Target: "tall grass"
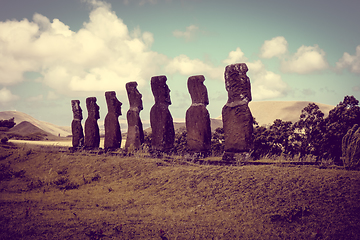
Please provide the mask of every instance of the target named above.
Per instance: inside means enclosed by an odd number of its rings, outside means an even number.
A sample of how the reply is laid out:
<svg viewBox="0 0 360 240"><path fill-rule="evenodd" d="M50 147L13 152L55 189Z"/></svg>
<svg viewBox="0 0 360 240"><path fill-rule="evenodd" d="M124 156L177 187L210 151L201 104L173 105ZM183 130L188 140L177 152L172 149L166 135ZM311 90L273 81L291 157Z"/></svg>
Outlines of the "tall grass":
<svg viewBox="0 0 360 240"><path fill-rule="evenodd" d="M274 165L266 166L225 166L199 165L182 161L178 158L164 160L150 158L145 152L135 153L130 157L122 157L105 154L100 155L83 152L71 153L67 152L45 151L41 149L15 149L12 154L0 161L12 174L23 170L24 174L5 179L0 182L0 211L1 239L160 239L165 237L169 239L321 239L360 239L360 172L333 169L322 169L312 166L303 166L283 167Z"/></svg>

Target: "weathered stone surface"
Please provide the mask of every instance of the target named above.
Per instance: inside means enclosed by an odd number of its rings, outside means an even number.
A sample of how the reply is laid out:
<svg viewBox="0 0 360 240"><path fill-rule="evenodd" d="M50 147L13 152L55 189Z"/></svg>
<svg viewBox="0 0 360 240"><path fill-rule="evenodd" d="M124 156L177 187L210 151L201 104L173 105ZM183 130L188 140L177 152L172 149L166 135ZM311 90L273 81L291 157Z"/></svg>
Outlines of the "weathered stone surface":
<svg viewBox="0 0 360 240"><path fill-rule="evenodd" d="M105 92L105 96L108 109L108 112L105 118L104 124L105 130L104 148L107 149L116 149L121 147L121 139L122 141L120 126L118 118L122 113L121 114L121 109L122 103L116 98L116 94L115 91L107 91L109 92Z"/></svg>
<svg viewBox="0 0 360 240"><path fill-rule="evenodd" d="M73 120L71 125L72 133L72 144L73 148L83 147L84 145L84 137L83 128L81 122L81 121L83 118L82 114L82 110L80 106L80 101L78 100L71 100L72 109L73 113Z"/></svg>
<svg viewBox="0 0 360 240"><path fill-rule="evenodd" d="M99 147L100 141L100 137L98 124L97 121L100 117L99 112L99 107L96 103L97 100L96 97L90 97L86 99L86 105L88 113L88 116L85 122L85 148L90 149L100 148Z"/></svg>
<svg viewBox="0 0 360 240"><path fill-rule="evenodd" d="M135 149L139 149L144 142L144 137L143 126L140 117L140 111L143 110L142 97L140 93L137 88L137 82L129 82L126 84L126 88L130 105L130 108L127 113L128 130L126 142L125 147L127 150L131 145Z"/></svg>
<svg viewBox="0 0 360 240"><path fill-rule="evenodd" d="M253 147L253 118L247 103L252 100L251 95L251 88L250 81L246 74L248 69L245 63L240 63L238 64L228 65L225 70L225 85L228 92L228 100L222 110L222 116L224 132L225 144L224 151L235 153L247 152Z"/></svg>
<svg viewBox="0 0 360 240"><path fill-rule="evenodd" d="M171 105L170 95L170 91L166 83L167 79L166 76L155 76L151 78L151 88L155 99L155 103L151 109L150 114L150 122L152 130L152 149L156 151L164 152L168 152L173 147L175 138L175 132L174 128L173 119L169 110L167 106Z"/></svg>
<svg viewBox="0 0 360 240"><path fill-rule="evenodd" d="M209 153L211 146L211 135L210 116L208 111L205 106L209 104L209 101L206 87L204 84L205 79L203 75L189 77L187 83L189 92L192 100L192 104L186 113L186 118L187 140L188 147L191 152L198 152L206 155Z"/></svg>

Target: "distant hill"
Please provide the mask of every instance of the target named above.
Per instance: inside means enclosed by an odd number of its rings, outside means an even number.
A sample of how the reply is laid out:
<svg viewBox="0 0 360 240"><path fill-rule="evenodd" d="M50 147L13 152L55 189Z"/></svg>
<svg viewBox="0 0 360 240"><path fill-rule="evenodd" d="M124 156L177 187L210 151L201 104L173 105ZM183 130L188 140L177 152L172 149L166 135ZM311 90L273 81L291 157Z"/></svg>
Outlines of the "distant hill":
<svg viewBox="0 0 360 240"><path fill-rule="evenodd" d="M37 127L31 123L27 121L24 121L16 125L8 131L5 133L8 135L23 136L21 137L15 137L23 140L56 140L59 138Z"/></svg>
<svg viewBox="0 0 360 240"><path fill-rule="evenodd" d="M298 121L302 110L305 107L312 102L306 101L257 101L255 102L250 102L249 106L252 113L259 125L270 125L277 119L294 122ZM30 132L32 133L41 130L45 132L50 140L52 134L55 138L60 134L61 137L65 137L71 134L71 127L60 127L53 124L38 120L24 113L16 111L5 111L0 113L0 119L9 119L14 117L16 124L12 131L23 132ZM217 127L222 127L222 121L221 116L215 118L211 118L211 128L213 132ZM330 110L336 106L333 106L319 103L315 103L320 107L320 110L327 116ZM182 131L185 127L185 122L174 122L175 131ZM143 127L146 132L151 132L149 121L144 121ZM121 124L121 130L123 134L126 134L127 129L125 120ZM104 132L101 123L99 120L99 125L102 134ZM20 123L25 121L27 122L20 126Z"/></svg>
<svg viewBox="0 0 360 240"><path fill-rule="evenodd" d="M37 127L31 123L27 121L24 121L16 125L7 132L10 133L22 135L27 135L35 133L39 133L48 135L50 134L41 129Z"/></svg>
<svg viewBox="0 0 360 240"><path fill-rule="evenodd" d="M71 135L71 129L69 128L64 127L60 127L50 123L38 120L27 114L17 111L2 111L4 112L0 112L0 119L9 119L13 117L14 117L16 125L24 121L31 123L31 124L40 129L52 135L57 136L60 134L61 137L65 137L69 135Z"/></svg>
<svg viewBox="0 0 360 240"><path fill-rule="evenodd" d="M273 123L275 119L280 119L284 121L290 121L294 123L299 120L301 112L308 104L314 102L304 101L259 101L257 102L250 102L249 106L256 121L261 125L268 125ZM319 103L314 103L319 106L320 110L325 114L325 117L328 116L330 110L334 108L335 106Z"/></svg>
<svg viewBox="0 0 360 240"><path fill-rule="evenodd" d="M262 126L271 125L276 119L280 119L284 121L290 121L294 123L299 120L301 112L308 104L314 102L304 101L255 101L249 103L249 107L255 120ZM328 112L336 106L318 103L314 103L319 106L320 110L325 114L325 117L330 113ZM217 119L222 119L220 115Z"/></svg>
<svg viewBox="0 0 360 240"><path fill-rule="evenodd" d="M253 102L250 102L249 106L253 116L260 126L266 126L270 125L277 119L282 119L280 120L295 122L299 120L301 112L308 104L313 102L305 101L257 101ZM222 116L215 118L211 118L211 130L213 131L217 128L223 126L222 120ZM320 110L327 116L330 110L334 108L335 106L318 103L314 103L319 106ZM180 131L185 129L185 122L178 122L173 124L176 132ZM149 127L144 131L151 132L151 128Z"/></svg>

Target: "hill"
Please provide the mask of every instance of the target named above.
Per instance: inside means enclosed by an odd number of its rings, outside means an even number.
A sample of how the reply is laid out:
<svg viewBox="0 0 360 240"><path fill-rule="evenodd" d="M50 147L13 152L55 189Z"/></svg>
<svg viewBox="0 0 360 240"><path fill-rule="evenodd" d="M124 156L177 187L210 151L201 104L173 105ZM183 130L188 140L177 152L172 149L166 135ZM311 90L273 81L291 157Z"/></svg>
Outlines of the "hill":
<svg viewBox="0 0 360 240"><path fill-rule="evenodd" d="M276 119L280 119L284 121L289 121L294 122L298 121L301 113L301 110L305 108L308 104L314 102L304 101L257 101L253 102L250 102L249 106L255 120L261 125L271 125ZM334 108L335 106L319 103L314 103L319 106L320 110L327 116L330 110Z"/></svg>
<svg viewBox="0 0 360 240"><path fill-rule="evenodd" d="M251 111L253 116L260 126L271 125L276 119L280 119L284 121L289 121L294 122L298 121L302 110L310 103L314 103L308 101L257 101L249 103L249 107ZM320 110L327 116L330 110L334 108L335 106L319 103L315 103L319 106ZM222 119L222 117L220 116L215 119Z"/></svg>
<svg viewBox="0 0 360 240"><path fill-rule="evenodd" d="M60 127L50 123L38 120L27 114L17 111L2 111L4 112L0 112L0 119L9 119L13 117L14 117L16 125L24 121L30 123L34 126L48 133L49 134L56 136L67 137L65 136L71 135L71 129L69 128L64 127Z"/></svg>
<svg viewBox="0 0 360 240"><path fill-rule="evenodd" d="M262 166L249 165L245 166L229 166L225 167L187 163L180 158L155 159L140 153L133 157L112 156L104 154L100 155L83 152L74 153L35 149L5 149L0 153L2 161L0 179L0 239L166 239L236 239L360 239L360 173L356 171L349 171L337 169L324 169L314 166L287 167L282 165Z"/></svg>
<svg viewBox="0 0 360 240"><path fill-rule="evenodd" d="M295 122L299 119L302 109L312 102L306 101L258 101L256 102L250 102L249 106L252 113L259 125L270 125L277 119L281 119L285 121L290 121ZM24 113L16 111L5 111L0 113L0 119L9 119L14 117L17 124L25 121L42 130L51 135L65 137L71 134L71 127L62 127L46 122L38 120ZM216 118L211 118L211 128L213 132L217 127L222 127L222 118L220 116ZM320 110L327 116L330 110L334 108L334 106L319 103L315 103L320 107ZM185 122L174 122L175 131L182 131L185 127ZM122 133L126 135L127 129L127 122L123 120L120 120ZM144 120L143 123L144 130L147 132L151 132L149 121ZM103 121L99 121L100 133L104 135Z"/></svg>
<svg viewBox="0 0 360 240"><path fill-rule="evenodd" d="M16 139L21 140L58 140L59 138L39 128L31 123L27 121L24 121L12 127L9 131L5 132L9 137L11 137L16 140Z"/></svg>
<svg viewBox="0 0 360 240"><path fill-rule="evenodd" d="M277 119L282 119L280 120L295 122L299 120L301 112L308 104L313 102L305 101L258 101L256 102L250 102L249 107L251 111L253 116L260 126L265 126L270 125ZM222 116L215 118L211 118L211 130L213 131L217 128L223 126L222 120ZM318 103L316 103L319 107L322 112L327 116L330 110L334 108L335 106ZM174 122L175 131L177 132L185 129L185 122ZM149 127L146 131L152 131Z"/></svg>
<svg viewBox="0 0 360 240"><path fill-rule="evenodd" d="M16 125L7 132L10 133L22 135L26 135L35 133L39 133L48 135L48 133L41 129L37 127L31 123L27 121L24 121Z"/></svg>

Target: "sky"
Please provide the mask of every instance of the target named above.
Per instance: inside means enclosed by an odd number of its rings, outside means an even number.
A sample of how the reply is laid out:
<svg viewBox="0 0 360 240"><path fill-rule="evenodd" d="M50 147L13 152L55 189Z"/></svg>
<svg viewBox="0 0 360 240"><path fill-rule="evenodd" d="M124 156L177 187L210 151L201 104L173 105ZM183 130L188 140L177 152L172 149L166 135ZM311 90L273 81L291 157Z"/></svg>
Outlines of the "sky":
<svg viewBox="0 0 360 240"><path fill-rule="evenodd" d="M150 86L151 76L166 75L172 103L169 108L175 121L183 119L192 102L187 88L187 79L194 75L204 75L210 103L207 107L212 118L220 117L222 107L228 101L224 83L224 70L226 65L244 62L248 65L253 101L309 101L332 105L336 105L347 95L353 95L360 101L360 25L360 0L305 0L301 1L283 0L253 0L249 1L227 0L74 0L1 0L0 6L0 111L14 110L23 112L41 120L61 126L70 126L72 119L71 100L78 99L83 110L84 120L87 116L85 101L87 97L97 97L97 102L100 107L100 123L104 120L107 110L104 91L116 91L117 98L123 103L121 121L125 121L129 105L125 87L126 82L136 81L143 98L144 108L140 115L144 122L149 120L149 113L154 101Z"/></svg>

